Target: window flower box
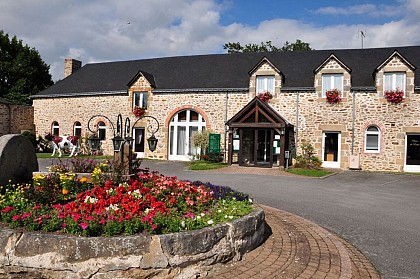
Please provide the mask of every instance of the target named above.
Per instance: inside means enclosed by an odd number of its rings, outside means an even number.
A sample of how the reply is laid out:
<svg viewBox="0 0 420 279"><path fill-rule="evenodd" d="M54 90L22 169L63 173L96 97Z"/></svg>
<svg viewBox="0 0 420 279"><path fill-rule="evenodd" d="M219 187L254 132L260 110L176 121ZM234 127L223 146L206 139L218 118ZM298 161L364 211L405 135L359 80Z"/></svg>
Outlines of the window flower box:
<svg viewBox="0 0 420 279"><path fill-rule="evenodd" d="M341 91L337 89L332 89L327 91L326 92L326 101L329 103L333 104L340 103L341 101Z"/></svg>
<svg viewBox="0 0 420 279"><path fill-rule="evenodd" d="M265 102L268 103L270 99L271 100L273 97L273 96L270 92L266 91L265 91L261 93L260 93L257 95L260 100Z"/></svg>
<svg viewBox="0 0 420 279"><path fill-rule="evenodd" d="M395 104L401 103L403 99L404 93L404 91L397 88L396 90L386 90L384 93L384 98L389 102Z"/></svg>
<svg viewBox="0 0 420 279"><path fill-rule="evenodd" d="M145 114L146 113L146 109L142 107L136 106L135 106L133 110L133 114L137 117L139 118Z"/></svg>

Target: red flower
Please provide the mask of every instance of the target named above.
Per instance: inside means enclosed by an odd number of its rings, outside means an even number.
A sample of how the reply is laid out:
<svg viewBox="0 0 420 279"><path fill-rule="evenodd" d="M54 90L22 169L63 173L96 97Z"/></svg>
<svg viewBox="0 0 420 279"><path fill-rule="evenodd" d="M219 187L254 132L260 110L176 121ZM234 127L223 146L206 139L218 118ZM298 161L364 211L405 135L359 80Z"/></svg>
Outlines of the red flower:
<svg viewBox="0 0 420 279"><path fill-rule="evenodd" d="M137 117L138 117L138 118L142 116L146 113L146 109L142 107L136 106L135 106L133 110L133 114Z"/></svg>
<svg viewBox="0 0 420 279"><path fill-rule="evenodd" d="M328 103L337 103L341 102L341 94L340 90L336 89L331 89L333 90L326 91L326 99Z"/></svg>
<svg viewBox="0 0 420 279"><path fill-rule="evenodd" d="M84 230L85 230L89 227L88 224L87 224L83 222L79 224L80 227Z"/></svg>
<svg viewBox="0 0 420 279"><path fill-rule="evenodd" d="M404 91L403 91L398 88L395 90L388 90L384 92L384 96L387 100L388 102L396 104L402 102L404 94Z"/></svg>

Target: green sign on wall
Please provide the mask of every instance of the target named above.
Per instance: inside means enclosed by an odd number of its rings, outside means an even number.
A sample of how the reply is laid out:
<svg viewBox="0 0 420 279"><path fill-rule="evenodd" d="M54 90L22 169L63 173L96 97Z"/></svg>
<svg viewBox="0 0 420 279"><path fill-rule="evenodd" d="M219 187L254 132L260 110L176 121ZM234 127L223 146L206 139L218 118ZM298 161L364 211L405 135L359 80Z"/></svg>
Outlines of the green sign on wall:
<svg viewBox="0 0 420 279"><path fill-rule="evenodd" d="M220 153L220 134L209 134L209 147L208 149L209 153Z"/></svg>

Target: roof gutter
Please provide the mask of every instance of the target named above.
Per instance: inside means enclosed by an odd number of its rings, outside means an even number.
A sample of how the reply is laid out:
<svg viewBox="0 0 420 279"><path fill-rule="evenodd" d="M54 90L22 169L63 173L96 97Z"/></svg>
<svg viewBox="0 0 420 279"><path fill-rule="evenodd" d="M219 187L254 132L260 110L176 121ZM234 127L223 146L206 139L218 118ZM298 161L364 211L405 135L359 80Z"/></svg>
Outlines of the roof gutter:
<svg viewBox="0 0 420 279"><path fill-rule="evenodd" d="M73 93L53 94L47 94L41 95L43 94L38 94L30 96L30 99L52 98L64 98L79 97L98 96L102 96L107 95L105 96L112 95L126 95L127 91L125 90L123 91L114 91L94 92L85 92Z"/></svg>
<svg viewBox="0 0 420 279"><path fill-rule="evenodd" d="M186 88L182 89L156 89L152 90L152 93L185 93L190 92L194 93L199 92L249 92L249 88Z"/></svg>

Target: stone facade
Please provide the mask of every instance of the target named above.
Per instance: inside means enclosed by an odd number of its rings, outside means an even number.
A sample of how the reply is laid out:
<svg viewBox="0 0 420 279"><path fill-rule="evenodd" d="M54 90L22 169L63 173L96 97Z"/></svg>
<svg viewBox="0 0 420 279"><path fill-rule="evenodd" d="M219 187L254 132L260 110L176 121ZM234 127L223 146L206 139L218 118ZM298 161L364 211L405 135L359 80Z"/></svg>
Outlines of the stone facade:
<svg viewBox="0 0 420 279"><path fill-rule="evenodd" d="M405 163L407 134L420 134L420 93L415 91L415 82L414 67L396 52L379 66L373 76L374 82L372 88L359 88L352 86L352 71L333 54L314 70L313 87L295 88L283 87L286 76L265 57L249 73L248 89L189 89L159 90L142 75L132 82L126 92L118 95L104 95L52 98L34 98L34 119L38 135L51 130L52 121L58 121L61 135L72 135L75 121L79 121L83 127L87 127L87 121L95 114L107 115L115 124L117 114L121 113L124 120L127 116L136 127L147 127L151 120L147 118L137 121L132 112L134 91L148 92L148 102L147 115L155 116L161 126L156 136L159 140L157 150L152 153L145 148L145 158L168 159L169 147L169 129L172 118L179 112L186 109L191 109L199 113L205 121L206 129L210 129L215 133L221 134L222 151L229 135L225 134L225 123L256 96L256 76L275 76L274 98L268 103L294 127L296 150L291 150L293 154L301 152L299 145L303 140L308 141L315 147L317 156L322 159L324 155L324 143L325 133L339 134L338 168L348 169L350 161L360 157L359 167L363 170L380 171L403 171ZM384 72L404 72L406 77L403 103L394 104L387 101L383 96ZM322 93L322 74L341 74L343 78L343 89L341 93L341 102L333 104L327 102ZM375 153L365 151L366 130L371 124L379 128L380 144L379 151ZM107 154L112 153L112 139L113 131L107 119L95 118L91 125L103 120L107 127L107 139L103 142ZM147 132L145 136L149 137L151 133ZM88 132L85 128L84 135Z"/></svg>
<svg viewBox="0 0 420 279"><path fill-rule="evenodd" d="M0 101L0 136L8 134L19 134L24 131L28 130L30 131L34 131L34 124L33 112L34 108L30 106L12 105L14 104L2 103Z"/></svg>

